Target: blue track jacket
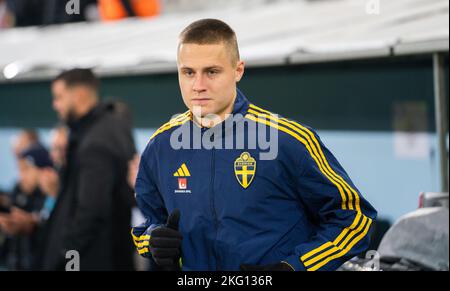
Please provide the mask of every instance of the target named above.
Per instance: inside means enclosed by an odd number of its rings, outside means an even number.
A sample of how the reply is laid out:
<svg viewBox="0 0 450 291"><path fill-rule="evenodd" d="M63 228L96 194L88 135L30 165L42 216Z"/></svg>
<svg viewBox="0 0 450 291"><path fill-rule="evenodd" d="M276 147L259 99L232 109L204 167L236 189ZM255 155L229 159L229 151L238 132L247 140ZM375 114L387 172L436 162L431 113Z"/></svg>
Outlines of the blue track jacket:
<svg viewBox="0 0 450 291"><path fill-rule="evenodd" d="M240 264L272 264L282 261L288 263L294 270L335 270L347 260L366 250L369 244L371 227L376 219L376 211L363 197L332 153L326 148L315 131L305 125L273 114L250 103L238 89L233 111L235 122L231 125L224 122L211 129L201 128L194 122L190 112L180 115L159 128L151 138L141 158L136 185L136 202L147 220L144 224L132 229L132 236L140 254L151 259L148 242L152 229L165 223L169 214L175 209L181 210L180 231L183 235L182 248L182 270L239 270ZM266 141L274 131L277 135L276 159L261 159L261 154L269 150L249 141L264 135ZM195 136L208 140L217 146L198 145ZM244 145L232 140L239 134L244 137ZM185 147L173 146L179 144L182 139ZM180 131L189 133L180 137Z"/></svg>

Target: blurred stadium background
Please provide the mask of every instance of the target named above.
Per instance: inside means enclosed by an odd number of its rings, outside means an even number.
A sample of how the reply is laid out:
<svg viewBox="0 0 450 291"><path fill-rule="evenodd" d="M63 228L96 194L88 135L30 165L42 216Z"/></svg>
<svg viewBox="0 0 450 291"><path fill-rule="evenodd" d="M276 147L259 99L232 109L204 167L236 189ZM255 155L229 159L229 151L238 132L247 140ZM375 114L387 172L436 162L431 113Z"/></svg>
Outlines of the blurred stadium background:
<svg viewBox="0 0 450 291"><path fill-rule="evenodd" d="M184 112L176 75L176 49L178 33L189 23L200 18L219 18L230 24L237 31L242 57L247 63L247 71L240 85L251 101L280 114L303 122L317 129L323 140L332 150L361 191L379 212L379 217L392 222L418 207L420 192L448 192L448 131L446 126L440 126L448 123L448 96L449 0L271 0L233 1L207 0L162 0L155 16L125 18L113 21L102 18L94 0L83 6L82 18L69 18L59 25L42 22L32 26L14 27L13 15L4 12L3 28L0 32L0 189L10 189L17 178L16 166L11 151L11 138L22 128L36 128L48 144L50 130L58 121L51 107L50 79L62 70L74 67L92 67L102 80L101 95L104 100L123 100L132 110L138 151L142 151L153 131L175 113ZM5 10L7 1L0 1Z"/></svg>

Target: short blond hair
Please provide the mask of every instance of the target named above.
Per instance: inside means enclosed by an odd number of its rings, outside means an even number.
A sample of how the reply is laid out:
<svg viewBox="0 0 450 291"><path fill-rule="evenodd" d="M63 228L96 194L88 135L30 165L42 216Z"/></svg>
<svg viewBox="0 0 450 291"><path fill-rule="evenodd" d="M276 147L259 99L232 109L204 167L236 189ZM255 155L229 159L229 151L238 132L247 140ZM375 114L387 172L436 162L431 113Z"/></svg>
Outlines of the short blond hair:
<svg viewBox="0 0 450 291"><path fill-rule="evenodd" d="M223 43L228 46L232 61L235 65L240 59L240 54L236 35L233 29L229 25L222 21L217 19L202 19L192 23L181 32L179 39L179 45L186 44L197 44L201 45L208 44L218 44Z"/></svg>

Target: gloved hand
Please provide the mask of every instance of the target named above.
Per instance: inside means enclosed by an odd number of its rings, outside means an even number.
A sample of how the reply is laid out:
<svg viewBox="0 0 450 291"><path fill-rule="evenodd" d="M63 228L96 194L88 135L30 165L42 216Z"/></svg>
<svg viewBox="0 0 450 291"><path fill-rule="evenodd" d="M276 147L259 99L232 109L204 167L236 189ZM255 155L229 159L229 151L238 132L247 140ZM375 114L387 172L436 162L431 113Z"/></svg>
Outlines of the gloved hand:
<svg viewBox="0 0 450 291"><path fill-rule="evenodd" d="M182 239L182 234L178 230L180 215L180 211L176 208L169 216L166 225L158 227L152 230L149 242L149 248L155 263L164 270L180 270L179 261L181 255L180 250Z"/></svg>
<svg viewBox="0 0 450 291"><path fill-rule="evenodd" d="M255 265L243 264L240 266L240 270L243 271L294 271L294 269L288 264L284 262L278 262L280 263L265 265Z"/></svg>

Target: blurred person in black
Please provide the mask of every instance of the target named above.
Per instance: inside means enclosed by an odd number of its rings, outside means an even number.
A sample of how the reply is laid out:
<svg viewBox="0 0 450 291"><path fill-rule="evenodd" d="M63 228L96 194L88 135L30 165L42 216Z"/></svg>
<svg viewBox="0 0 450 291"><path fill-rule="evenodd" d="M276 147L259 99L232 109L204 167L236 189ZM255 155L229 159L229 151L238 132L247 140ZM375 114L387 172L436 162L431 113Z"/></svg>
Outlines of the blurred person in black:
<svg viewBox="0 0 450 291"><path fill-rule="evenodd" d="M9 8L13 15L15 26L19 27L45 25L60 24L74 22L86 21L86 10L89 5L96 5L97 0L78 0L74 1L50 0L6 0ZM66 6L73 9L72 3L76 2L79 2L79 13L74 13L66 11Z"/></svg>
<svg viewBox="0 0 450 291"><path fill-rule="evenodd" d="M44 166L51 165L51 160L48 164L49 158L48 153L42 144L36 131L32 129L24 129L16 136L13 145L13 152L16 158L19 172L19 180L12 191L11 196L14 206L27 212L35 212L40 210L45 199L44 195L40 190L37 184L39 179L38 170L34 165L27 162L26 158L31 156L31 160L37 158L29 155L37 155L44 160Z"/></svg>
<svg viewBox="0 0 450 291"><path fill-rule="evenodd" d="M30 265L28 260L23 260L17 250L22 240L13 238L14 229L18 229L20 224L28 217L24 211L28 213L39 210L40 205L44 198L40 192L35 189L33 178L30 179L27 174L30 172L20 164L21 154L26 150L30 148L40 146L40 142L37 132L32 129L23 129L14 137L12 145L12 151L16 160L19 178L12 190L2 194L2 202L0 214L3 214L1 218L4 229L0 229L2 233L2 242L0 250L0 264L5 266L9 269L26 269ZM11 209L14 205L15 209L12 216Z"/></svg>
<svg viewBox="0 0 450 291"><path fill-rule="evenodd" d="M9 270L31 270L36 261L37 255L39 253L38 242L40 233L39 228L41 221L40 215L46 201L46 197L39 186L39 181L40 169L52 167L52 163L46 149L38 144L27 149L19 154L18 163L19 172L20 188L16 187L10 198L10 208L2 214L0 214L0 230L8 236L5 247L4 259Z"/></svg>
<svg viewBox="0 0 450 291"><path fill-rule="evenodd" d="M43 8L46 0L6 0L8 5L9 10L12 12L14 20L13 21L15 26L17 27L32 26L39 25L43 24Z"/></svg>
<svg viewBox="0 0 450 291"><path fill-rule="evenodd" d="M60 173L66 164L66 154L68 143L68 130L65 125L60 125L53 129L51 135L50 157L54 167L47 167L40 170L38 182L39 187L46 196L46 200L43 208L41 212L41 218L47 221L53 209L59 191L60 181Z"/></svg>
<svg viewBox="0 0 450 291"><path fill-rule="evenodd" d="M68 128L64 125L58 125L53 129L51 133L50 150L50 156L54 165L55 169L62 169L66 163L66 154L68 143L68 133L69 135Z"/></svg>
<svg viewBox="0 0 450 291"><path fill-rule="evenodd" d="M43 239L46 223L54 207L59 187L59 177L58 170L64 166L67 143L67 127L59 126L52 131L51 138L51 148L50 155L39 143L35 132L31 130L24 130L16 137L13 149L18 157L18 163L21 187L16 187L11 197L4 197L4 201L8 198L8 202L0 203L0 207L4 206L2 212L12 214L0 216L0 224L11 238L5 241L3 260L3 264L10 270L38 270L43 248ZM30 144L31 141L33 145L24 151L20 151L22 147ZM31 192L33 187L32 195L23 193ZM6 205L10 205L9 210ZM20 205L25 211L21 210Z"/></svg>
<svg viewBox="0 0 450 291"><path fill-rule="evenodd" d="M68 131L67 127L63 125L60 125L52 130L50 144L50 157L54 167L47 167L40 170L38 183L39 187L46 196L46 200L43 208L41 212L41 219L46 220L48 219L54 207L58 192L59 192L60 180L59 174L66 164L66 154L68 143Z"/></svg>
<svg viewBox="0 0 450 291"><path fill-rule="evenodd" d="M37 132L33 129L23 129L14 137L12 145L12 150L16 159L18 159L21 153L25 150L35 145L40 144L39 136L38 136Z"/></svg>
<svg viewBox="0 0 450 291"><path fill-rule="evenodd" d="M100 103L98 93L99 82L90 69L72 69L57 76L52 83L53 107L62 121L66 123L70 129L68 146L65 165L62 169L59 191L55 207L48 221L45 239L45 247L41 264L42 270L64 270L66 262L66 251L75 250L80 254L80 270L133 270L133 247L129 235L132 203L134 199L133 192L127 184L127 167L135 152L129 119L123 114L123 107Z"/></svg>
<svg viewBox="0 0 450 291"><path fill-rule="evenodd" d="M41 203L45 198L37 187L37 171L30 164L26 162L24 154L28 154L33 153L33 149L38 154L43 156L43 159L46 159L46 154L48 157L48 153L41 143L38 135L36 131L32 129L25 129L20 131L15 138L12 146L12 150L15 156L17 163L19 178L11 194L11 198L15 206L27 212L32 212L40 209Z"/></svg>

